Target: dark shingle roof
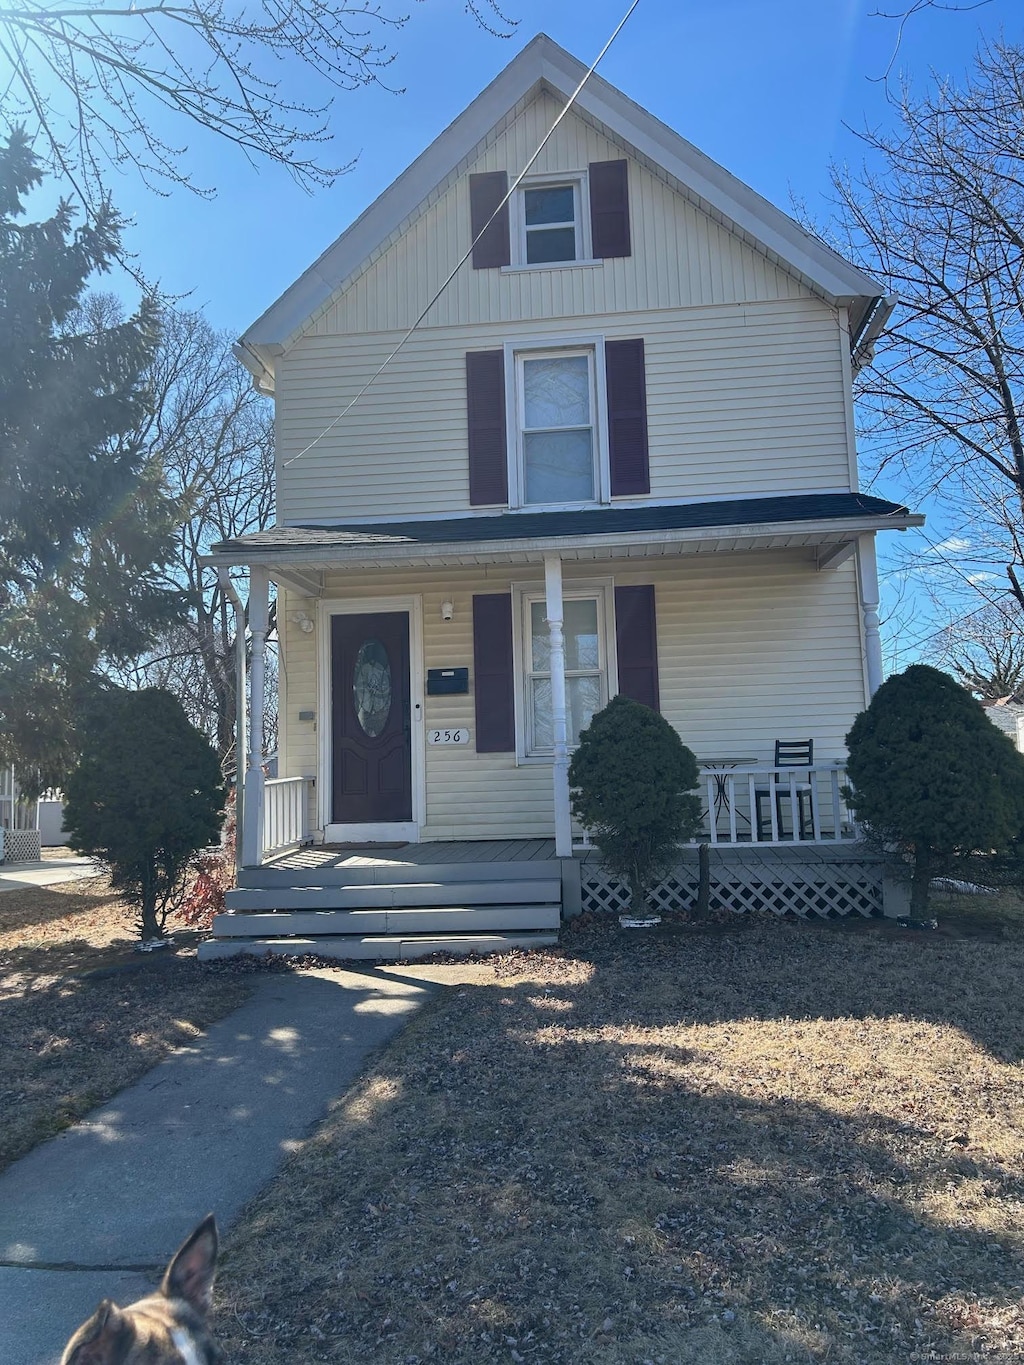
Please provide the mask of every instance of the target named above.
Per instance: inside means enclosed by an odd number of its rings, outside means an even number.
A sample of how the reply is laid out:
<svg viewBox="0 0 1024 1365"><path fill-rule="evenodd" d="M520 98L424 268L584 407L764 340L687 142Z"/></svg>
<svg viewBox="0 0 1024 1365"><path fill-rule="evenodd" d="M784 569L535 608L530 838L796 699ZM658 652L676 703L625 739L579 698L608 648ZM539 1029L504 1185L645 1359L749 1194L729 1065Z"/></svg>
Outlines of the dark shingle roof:
<svg viewBox="0 0 1024 1365"><path fill-rule="evenodd" d="M907 507L860 493L802 495L718 501L678 505L650 505L543 512L507 512L493 515L355 525L278 527L221 542L212 547L215 554L260 549L347 548L395 545L432 545L495 541L597 536L684 529L707 529L871 517L901 519L910 515Z"/></svg>

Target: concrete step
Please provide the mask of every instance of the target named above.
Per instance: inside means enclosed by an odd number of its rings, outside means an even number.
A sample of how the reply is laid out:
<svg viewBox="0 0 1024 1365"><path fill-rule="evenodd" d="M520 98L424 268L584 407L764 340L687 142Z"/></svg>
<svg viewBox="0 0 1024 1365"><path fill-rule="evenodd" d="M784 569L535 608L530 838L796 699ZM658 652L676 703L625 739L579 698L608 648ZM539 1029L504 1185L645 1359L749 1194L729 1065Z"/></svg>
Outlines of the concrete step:
<svg viewBox="0 0 1024 1365"><path fill-rule="evenodd" d="M358 909L460 905L482 905L538 902L542 903L561 902L561 881L551 878L501 881L450 881L422 880L415 883L351 886L298 887L274 889L245 888L228 891L225 898L226 909L235 912Z"/></svg>
<svg viewBox="0 0 1024 1365"><path fill-rule="evenodd" d="M465 955L500 953L518 949L529 949L557 944L558 934L549 932L532 933L484 934L439 934L410 937L353 936L349 937L228 940L208 940L199 944L198 955L201 961L210 961L246 954L259 956L271 953L295 956L312 955L340 960L413 960L440 952Z"/></svg>
<svg viewBox="0 0 1024 1365"><path fill-rule="evenodd" d="M385 934L471 932L559 929L561 911L559 903L533 904L483 906L452 905L432 908L402 908L343 910L309 910L219 914L214 917L213 930L215 938L273 937L298 936L319 938L337 934Z"/></svg>
<svg viewBox="0 0 1024 1365"><path fill-rule="evenodd" d="M384 853L381 863L369 866L287 867L268 866L241 869L237 875L238 888L285 888L370 885L435 882L552 880L560 878L560 864L558 859L542 859L526 861L476 862L421 864L382 861L388 856Z"/></svg>

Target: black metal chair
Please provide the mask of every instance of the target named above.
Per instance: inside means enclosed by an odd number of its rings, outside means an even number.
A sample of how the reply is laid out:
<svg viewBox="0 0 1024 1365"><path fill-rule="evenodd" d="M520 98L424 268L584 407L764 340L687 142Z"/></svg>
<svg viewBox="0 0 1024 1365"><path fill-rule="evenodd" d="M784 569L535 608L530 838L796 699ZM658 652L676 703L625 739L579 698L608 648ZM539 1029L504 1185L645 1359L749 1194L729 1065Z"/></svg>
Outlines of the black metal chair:
<svg viewBox="0 0 1024 1365"><path fill-rule="evenodd" d="M780 782L777 774L771 788L754 789L758 841L771 836L770 802L774 793L776 804L776 827L780 838L795 836L785 832L784 810L792 810L791 791L796 797L800 839L813 839L814 833L812 776L808 772L804 781ZM775 740L774 768L809 768L813 763L813 739L795 741Z"/></svg>

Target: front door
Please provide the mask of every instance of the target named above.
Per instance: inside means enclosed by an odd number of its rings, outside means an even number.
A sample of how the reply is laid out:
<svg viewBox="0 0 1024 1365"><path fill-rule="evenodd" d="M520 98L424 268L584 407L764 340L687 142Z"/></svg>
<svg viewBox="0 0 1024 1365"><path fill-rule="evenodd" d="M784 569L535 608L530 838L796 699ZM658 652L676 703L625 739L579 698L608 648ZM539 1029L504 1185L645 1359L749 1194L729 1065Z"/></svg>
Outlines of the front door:
<svg viewBox="0 0 1024 1365"><path fill-rule="evenodd" d="M335 824L373 824L411 821L412 813L409 614L403 611L332 616L331 643L333 786L332 819Z"/></svg>

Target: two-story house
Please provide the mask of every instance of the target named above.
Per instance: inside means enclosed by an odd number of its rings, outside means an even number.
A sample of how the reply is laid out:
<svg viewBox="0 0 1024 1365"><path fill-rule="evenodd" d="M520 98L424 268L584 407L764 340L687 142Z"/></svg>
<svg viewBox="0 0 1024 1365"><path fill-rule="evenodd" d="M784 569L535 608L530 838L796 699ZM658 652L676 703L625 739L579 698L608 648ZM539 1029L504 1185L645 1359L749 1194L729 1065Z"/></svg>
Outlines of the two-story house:
<svg viewBox="0 0 1024 1365"><path fill-rule="evenodd" d="M892 308L877 284L598 76L565 109L586 68L547 37L539 35L246 333L236 352L276 404L278 525L216 547L217 564L250 568L254 734L259 735L268 582L276 583L281 655L279 780L268 788L252 749L243 821L246 864L308 830L324 844L550 840L553 856L572 856L567 757L591 715L619 691L661 710L707 768L708 838L729 844L836 844L853 833L839 794L845 732L881 680L875 533L921 523L908 509L858 491L851 380ZM800 773L786 773L775 742L796 742ZM245 905L286 908L270 894Z"/></svg>

